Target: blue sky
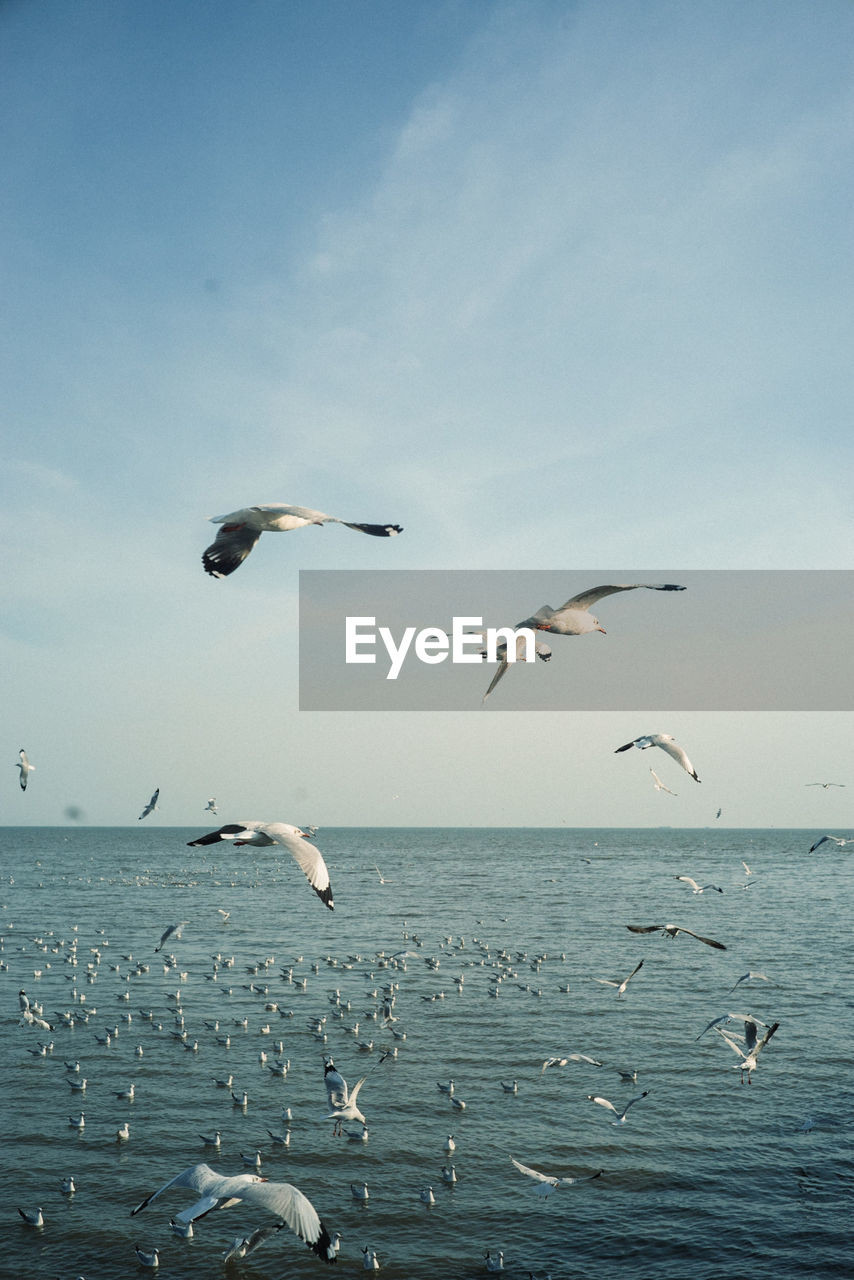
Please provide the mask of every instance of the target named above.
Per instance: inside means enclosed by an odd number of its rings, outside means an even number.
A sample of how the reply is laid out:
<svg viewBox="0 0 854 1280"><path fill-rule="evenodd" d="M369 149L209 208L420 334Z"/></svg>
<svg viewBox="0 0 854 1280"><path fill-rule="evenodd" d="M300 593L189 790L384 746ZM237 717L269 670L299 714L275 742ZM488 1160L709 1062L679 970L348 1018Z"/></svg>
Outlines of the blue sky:
<svg viewBox="0 0 854 1280"><path fill-rule="evenodd" d="M0 637L4 682L2 823L55 822L75 803L92 823L131 823L157 784L162 806L150 821L195 825L210 794L227 815L319 823L706 824L720 804L734 825L840 826L848 816L847 791L803 790L813 776L848 781L851 715L688 713L661 725L609 713L300 714L296 694L298 569L545 569L566 571L568 595L589 585L590 565L711 569L851 569L852 170L854 9L847 3L426 3L18 3L0 8L0 153L3 163L2 521L7 563ZM334 526L266 536L234 577L216 582L201 571L208 516L271 501L301 503L353 520L400 522L404 536L379 542ZM658 728L684 741L705 783L675 802L648 787L647 755L613 760L613 744ZM13 763L22 744L37 766L26 796L16 787ZM822 618L803 618L822 661Z"/></svg>

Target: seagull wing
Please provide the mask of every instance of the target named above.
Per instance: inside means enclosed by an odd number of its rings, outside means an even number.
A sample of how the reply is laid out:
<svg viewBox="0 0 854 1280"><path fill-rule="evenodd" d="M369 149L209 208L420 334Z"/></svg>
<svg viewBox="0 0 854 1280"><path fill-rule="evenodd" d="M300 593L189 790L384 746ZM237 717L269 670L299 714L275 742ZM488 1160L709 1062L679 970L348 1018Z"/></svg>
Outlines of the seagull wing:
<svg viewBox="0 0 854 1280"><path fill-rule="evenodd" d="M701 887L691 876L684 875L674 877L678 880L686 883L696 892L701 892Z"/></svg>
<svg viewBox="0 0 854 1280"><path fill-rule="evenodd" d="M333 894L331 888L329 873L321 852L303 836L296 835L276 824L270 824L262 828L258 834L268 836L271 841L287 849L298 864L316 893L327 908L334 909Z"/></svg>
<svg viewBox="0 0 854 1280"><path fill-rule="evenodd" d="M600 1105L618 1114L617 1109L612 1102L605 1098L597 1095L587 1095L588 1099L599 1105Z"/></svg>
<svg viewBox="0 0 854 1280"><path fill-rule="evenodd" d="M188 846L205 845L216 843L222 840L232 840L241 835L252 836L263 823L251 822L228 824L193 841L187 842ZM274 843L269 840L265 843Z"/></svg>
<svg viewBox="0 0 854 1280"><path fill-rule="evenodd" d="M497 670L490 683L482 699L484 703L507 671L509 664L509 658L505 655L500 662Z"/></svg>
<svg viewBox="0 0 854 1280"><path fill-rule="evenodd" d="M202 1203L211 1202L206 1212L218 1205L222 1199L230 1203L235 1203L242 1198L247 1184L256 1175L239 1175L235 1177L224 1177L218 1174L208 1164L200 1163L184 1170L147 1197L131 1211L131 1216L138 1214L164 1192L173 1187L186 1187L201 1194L203 1199ZM187 1210L177 1216L178 1220L188 1221Z"/></svg>
<svg viewBox="0 0 854 1280"><path fill-rule="evenodd" d="M672 741L666 740L658 740L655 744L677 761L680 765L695 781L700 782L699 778L686 753L682 747Z"/></svg>
<svg viewBox="0 0 854 1280"><path fill-rule="evenodd" d="M244 1195L246 1201L268 1210L282 1218L288 1227L319 1257L327 1262L334 1261L334 1250L330 1258L331 1238L310 1200L297 1188L291 1184L262 1181L255 1181L247 1188Z"/></svg>
<svg viewBox="0 0 854 1280"><path fill-rule="evenodd" d="M600 599L612 594L642 588L663 591L683 591L685 587L673 584L657 584L636 583L632 584L612 584L599 586L585 590L568 600L560 608L554 612L558 613L570 608L586 610Z"/></svg>
<svg viewBox="0 0 854 1280"><path fill-rule="evenodd" d="M717 941L695 933L682 927L678 927L677 932L685 933L693 937L711 947L722 950L727 950L725 945Z"/></svg>
<svg viewBox="0 0 854 1280"><path fill-rule="evenodd" d="M261 535L261 530L246 523L223 524L218 531L214 542L203 551L202 561L205 572L214 577L222 578L234 572L251 552Z"/></svg>

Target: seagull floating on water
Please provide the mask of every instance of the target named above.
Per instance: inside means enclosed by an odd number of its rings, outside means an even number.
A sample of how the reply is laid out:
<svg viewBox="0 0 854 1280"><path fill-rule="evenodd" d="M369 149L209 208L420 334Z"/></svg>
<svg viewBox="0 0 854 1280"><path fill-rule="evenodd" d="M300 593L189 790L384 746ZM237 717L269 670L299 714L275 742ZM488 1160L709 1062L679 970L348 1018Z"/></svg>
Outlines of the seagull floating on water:
<svg viewBox="0 0 854 1280"><path fill-rule="evenodd" d="M142 820L151 814L158 807L159 791L159 786L154 792L141 813L138 820Z"/></svg>
<svg viewBox="0 0 854 1280"><path fill-rule="evenodd" d="M590 607L602 598L617 593L639 589L651 589L659 591L683 591L685 587L674 584L658 584L637 583L603 585L581 591L556 609L544 604L536 613L517 624L515 629L528 628L535 631L568 636L584 635L594 631L605 632L598 619L589 612ZM509 661L506 646L499 645L496 651L501 663L484 696L484 702L508 669ZM536 654L546 662L551 656L551 649L545 645L538 645ZM524 637L517 637L517 656L520 656L520 642L524 643Z"/></svg>
<svg viewBox="0 0 854 1280"><path fill-rule="evenodd" d="M143 1250L139 1245L135 1245L135 1252L141 1264L147 1268L155 1269L159 1267L159 1250L156 1248L150 1251Z"/></svg>
<svg viewBox="0 0 854 1280"><path fill-rule="evenodd" d="M644 933L659 932L666 933L669 937L674 938L681 933L693 937L711 947L722 950L727 950L726 946L719 942L695 933L689 929L671 924L646 926L626 925L627 929L636 933Z"/></svg>
<svg viewBox="0 0 854 1280"><path fill-rule="evenodd" d="M229 824L187 843L191 846L203 846L226 840L233 840L235 846L269 847L275 845L285 848L290 853L301 868L318 897L331 911L334 906L329 874L321 852L308 841L307 835L299 827L284 823L265 823L261 821L252 820L244 822Z"/></svg>
<svg viewBox="0 0 854 1280"><path fill-rule="evenodd" d="M263 532L287 532L310 525L322 525L328 523L340 523L353 530L373 536L391 537L402 533L402 527L396 524L372 524L351 522L311 509L275 503L261 504L208 519L213 523L222 525L213 544L207 547L202 556L203 567L209 575L221 578L233 573L251 552Z"/></svg>
<svg viewBox="0 0 854 1280"><path fill-rule="evenodd" d="M37 1227L42 1227L44 1224L43 1209L40 1207L34 1210L24 1210L18 1207L18 1211L22 1219L28 1226Z"/></svg>
<svg viewBox="0 0 854 1280"><path fill-rule="evenodd" d="M266 1210L283 1219L287 1226L320 1258L327 1261L331 1239L316 1210L306 1196L292 1184L270 1182L251 1172L230 1177L220 1175L206 1164L197 1164L186 1169L147 1197L131 1211L131 1216L138 1214L163 1193L172 1188L188 1188L202 1197L189 1208L176 1216L177 1222L192 1222L214 1210L223 1209L242 1201Z"/></svg>
<svg viewBox="0 0 854 1280"><path fill-rule="evenodd" d="M653 747L659 747L677 761L696 782L701 782L684 749L676 743L672 735L664 733L654 733L641 736L616 749L615 754L626 751L633 747L643 750Z"/></svg>
<svg viewBox="0 0 854 1280"><path fill-rule="evenodd" d="M592 1175L577 1177L561 1177L545 1174L522 1164L514 1158L510 1157L512 1163L520 1172L537 1181L538 1185L534 1189L534 1194L543 1199L548 1198L552 1192L562 1186L571 1186L582 1182L591 1181L601 1176L604 1171L600 1170Z"/></svg>

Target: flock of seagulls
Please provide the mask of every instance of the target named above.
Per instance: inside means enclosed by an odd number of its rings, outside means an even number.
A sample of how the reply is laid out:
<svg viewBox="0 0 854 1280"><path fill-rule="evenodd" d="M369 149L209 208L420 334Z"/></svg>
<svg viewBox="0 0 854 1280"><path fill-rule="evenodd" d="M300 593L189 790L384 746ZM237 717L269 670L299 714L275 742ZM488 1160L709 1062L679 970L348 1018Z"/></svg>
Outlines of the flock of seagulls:
<svg viewBox="0 0 854 1280"><path fill-rule="evenodd" d="M168 1219L173 1235L191 1240L198 1221L241 1204L267 1215L268 1220L252 1232L235 1236L222 1255L224 1264L237 1264L287 1228L323 1263L336 1263L342 1236L330 1232L311 1200L296 1185L264 1176L261 1149L238 1152L246 1172L228 1175L203 1162L193 1163L148 1194L129 1212L134 1219L161 1197L190 1191L193 1202ZM269 503L210 518L221 527L201 558L205 572L218 579L232 574L252 551L263 532L286 532L313 524L336 523L376 538L401 534L401 525L356 523L305 508ZM202 847L231 842L235 848L282 848L292 857L325 907L335 909L329 872L321 851L310 842L316 831L280 822L249 820L225 825L187 842ZM539 634L576 636L605 631L590 609L603 597L639 589L676 593L686 588L669 582L602 585L577 593L557 609L545 605L517 625L538 632L537 657L548 662L552 651ZM332 1123L331 1136L364 1145L369 1141L368 1121L359 1104L369 1071L350 1088L330 1053L324 1050L322 1061L327 1110L316 1119ZM697 1038L712 1030L739 1059L732 1065L750 1085L759 1055L779 1030L779 1020L767 1025L750 1014L726 1013L711 1020ZM397 979L417 950L407 950L373 958L372 966L397 975L385 983L381 998L382 1014L372 1013L386 1041L371 1071L397 1056L397 1041L407 1038L394 1011L399 987ZM511 1165L532 1184L532 1195L544 1201L561 1188L592 1183L608 1176L605 1169L575 1175L545 1173L510 1156ZM645 733L615 749L615 754L658 747L699 784L700 778L686 752L668 732ZM675 941L682 934L722 953L726 944L677 924L626 924L632 934L659 933ZM583 1097L612 1115L611 1124L624 1127L631 1110L651 1094L646 1088L623 1103L592 1092ZM175 1024L170 1033L177 1049L198 1053L201 1046L187 1028L178 990L171 995ZM23 989L19 993L20 1025L53 1034L54 1025ZM257 965L248 987L270 1017L283 1013L264 980L268 965ZM545 1058L539 1072L571 1065L601 1068L604 1062L590 1054L575 1052ZM229 1074L212 1082L230 1093L235 1115L248 1110L251 1096ZM154 956L181 940L188 918L166 926L152 949ZM291 1070L282 1045L274 1062L261 1050L258 1065L283 1081ZM591 979L614 989L620 1001L645 964L642 958L625 977ZM436 1084L451 1110L462 1114L467 1106L451 1078ZM282 1133L265 1127L274 1150L290 1146L290 1108L282 1108ZM496 969L493 997L514 971L510 954L490 958ZM64 1027L85 1025L90 1015L83 1002L56 1016ZM77 1060L65 1063L71 1092L82 1096L88 1083ZM683 875L673 876L697 895L724 892L720 886ZM137 1244L134 1251L141 1267L158 1269L161 1250ZM509 668L510 655L498 648L498 668L482 698L488 699ZM44 1209L17 1208L24 1225L41 1230L45 1225ZM214 1160L222 1148L222 1129L197 1135ZM17 765L21 790L26 790L33 767L22 747ZM309 1032L320 1045L328 1042L326 1015L310 1022ZM227 1050L232 1040L228 1028L217 1021L209 1028L217 1045ZM367 1205L370 1195L367 1182L354 1180L349 1183L352 1200ZM361 1249L364 1269L380 1270L377 1249L368 1244ZM487 1272L504 1270L504 1250L484 1254ZM449 1162L441 1166L440 1180L451 1189L458 1181L457 1166ZM438 1204L432 1184L417 1190L418 1200L430 1211ZM748 969L728 991L754 981L770 982L768 975ZM507 1098L519 1095L519 1077L495 1080ZM810 847L811 854L827 842L842 847L854 838L824 835ZM132 1128L126 1119L113 1131L117 1143L132 1143ZM139 813L140 822L158 809L159 787ZM371 1054L375 1042L360 1039L358 1022L351 1028L357 1048ZM87 1124L84 1111L68 1117L69 1127L81 1133ZM113 1094L118 1101L133 1103L136 1087L134 1083ZM117 1026L94 1038L106 1048L120 1035ZM128 975L147 973L146 964L127 956ZM636 1084L639 1071L616 1068L624 1085ZM74 1196L77 1184L70 1175L62 1181L61 1194ZM651 767L654 789L675 795ZM445 999L445 991L433 991L420 997L431 1003ZM455 950L449 937L443 945L458 960L463 950L463 939ZM175 957L169 956L163 972L181 972ZM451 1157L458 1143L449 1133L443 1149ZM331 1000L336 1014L345 1015L339 992ZM218 815L216 798L209 798L204 812ZM53 1044L30 1051L47 1059ZM463 994L463 974L454 980L458 996ZM426 966L435 973L441 962L437 955ZM817 781L806 786L835 787L843 784ZM293 967L281 980L296 985ZM390 884L376 866L380 886ZM210 980L218 980L220 958ZM259 1034L271 1035L268 1021ZM220 909L223 925L231 913ZM538 971L546 956L530 966Z"/></svg>

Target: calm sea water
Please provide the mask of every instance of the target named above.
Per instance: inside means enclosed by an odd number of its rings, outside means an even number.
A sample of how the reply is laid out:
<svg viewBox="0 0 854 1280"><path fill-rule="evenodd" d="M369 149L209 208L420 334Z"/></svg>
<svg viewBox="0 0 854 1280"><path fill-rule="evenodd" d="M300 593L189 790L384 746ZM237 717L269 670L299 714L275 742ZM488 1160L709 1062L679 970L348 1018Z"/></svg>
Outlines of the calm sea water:
<svg viewBox="0 0 854 1280"><path fill-rule="evenodd" d="M327 912L290 859L270 850L186 847L195 829L2 829L0 1077L3 1081L3 1274L111 1280L141 1273L133 1245L160 1248L160 1275L179 1278L223 1275L222 1251L265 1218L245 1204L206 1217L190 1241L173 1235L168 1219L190 1203L190 1192L169 1192L132 1220L130 1209L186 1166L205 1160L225 1174L242 1172L241 1153L261 1152L263 1175L299 1185L342 1241L337 1273L363 1271L363 1248L376 1249L383 1273L401 1280L486 1275L485 1254L503 1251L506 1274L583 1278L843 1277L854 1274L851 1226L854 1017L851 982L852 854L829 844L809 856L815 830L529 830L321 829L315 840L330 866L336 907ZM322 1055L329 1052L350 1084L370 1070L358 1100L370 1124L367 1144L333 1136L325 1115ZM737 1056L706 1023L728 1012L749 1013L780 1028L761 1055L751 1085L741 1084ZM285 1230L228 1272L249 1277L316 1276L326 1268ZM509 1157L553 1175L604 1174L541 1200ZM627 925L676 923L725 943L721 952L685 936L633 935ZM51 1033L17 1025L20 988L45 1009ZM623 1104L648 1089L620 1126L588 1093ZM384 984L397 983L393 1024L375 1018ZM574 1062L542 1072L543 1060L576 1052L597 1058L602 1066ZM725 889L696 895L674 878L682 873ZM244 1110L213 1079L227 1076L250 1097ZM595 978L622 979L643 959L623 998ZM290 1146L275 1145L267 1132L283 1133L282 1108L291 1107ZM164 928L186 918L183 935L154 952ZM72 1093L65 1063L78 1061L86 1093ZM25 1226L17 1207L44 1209L43 1228ZM410 949L404 968L381 967L377 956ZM436 1083L452 1080L466 1110L456 1111ZM89 1011L89 1021L63 1026L62 1011ZM266 1069L279 1055L291 1062L284 1080ZM203 1146L200 1134L222 1131L220 1150ZM367 1182L368 1202L353 1199L350 1183ZM728 992L751 969L771 980L753 979ZM78 1190L66 1197L59 1186L70 1174ZM425 1206L418 1193L430 1185L437 1203ZM182 1015L190 1049L174 1037ZM325 1017L325 1044L309 1028ZM397 1056L377 1065L383 1047L397 1047ZM624 1083L617 1071L634 1069L638 1083ZM115 1097L133 1082L133 1101ZM83 1110L84 1130L68 1125ZM115 1138L125 1120L131 1138Z"/></svg>

